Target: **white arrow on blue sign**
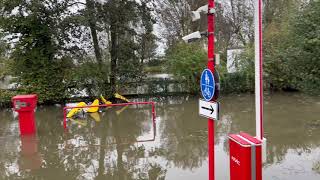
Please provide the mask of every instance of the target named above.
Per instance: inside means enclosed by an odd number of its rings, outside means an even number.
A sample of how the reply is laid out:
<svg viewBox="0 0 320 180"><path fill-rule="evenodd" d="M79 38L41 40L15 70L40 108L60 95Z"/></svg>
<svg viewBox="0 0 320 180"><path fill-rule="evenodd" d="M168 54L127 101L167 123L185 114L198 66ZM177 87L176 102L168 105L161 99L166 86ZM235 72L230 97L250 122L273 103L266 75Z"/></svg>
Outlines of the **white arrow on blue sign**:
<svg viewBox="0 0 320 180"><path fill-rule="evenodd" d="M210 101L213 98L215 90L215 83L213 74L211 70L207 69L206 69L202 72L200 84L201 86L201 92L203 97L206 101Z"/></svg>

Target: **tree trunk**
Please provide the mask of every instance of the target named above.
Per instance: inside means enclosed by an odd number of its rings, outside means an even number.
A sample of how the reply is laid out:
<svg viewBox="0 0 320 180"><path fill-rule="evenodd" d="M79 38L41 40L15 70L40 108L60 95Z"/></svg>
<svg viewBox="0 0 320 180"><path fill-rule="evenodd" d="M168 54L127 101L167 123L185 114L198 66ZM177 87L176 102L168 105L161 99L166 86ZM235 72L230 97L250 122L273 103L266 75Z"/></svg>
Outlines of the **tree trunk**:
<svg viewBox="0 0 320 180"><path fill-rule="evenodd" d="M98 180L102 179L100 180L107 178L104 176L105 170L105 163L104 158L105 160L106 149L105 147L107 143L106 144L106 139L107 135L106 132L107 132L106 130L102 130L100 129L102 133L101 140L99 156L99 161L98 174L96 178ZM102 128L107 128L104 122Z"/></svg>
<svg viewBox="0 0 320 180"><path fill-rule="evenodd" d="M110 51L111 59L111 71L110 78L111 92L113 95L116 91L116 85L117 67L117 62L118 58L117 45L118 38L117 31L116 23L113 19L111 22L110 28L111 34L111 47Z"/></svg>
<svg viewBox="0 0 320 180"><path fill-rule="evenodd" d="M94 50L96 59L99 65L99 69L101 67L102 63L102 57L99 46L99 41L97 35L96 20L94 19L95 15L94 10L95 9L94 2L91 0L87 0L87 5L88 17L89 25L91 32L91 34L93 42Z"/></svg>

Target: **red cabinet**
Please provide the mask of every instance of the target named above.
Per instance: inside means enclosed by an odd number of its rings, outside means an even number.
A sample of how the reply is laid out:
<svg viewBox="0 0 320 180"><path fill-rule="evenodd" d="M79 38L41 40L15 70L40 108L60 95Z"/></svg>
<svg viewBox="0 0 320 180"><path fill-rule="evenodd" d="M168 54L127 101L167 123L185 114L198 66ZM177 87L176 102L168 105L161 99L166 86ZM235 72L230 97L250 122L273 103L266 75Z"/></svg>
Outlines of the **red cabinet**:
<svg viewBox="0 0 320 180"><path fill-rule="evenodd" d="M262 142L254 137L253 137L248 134L244 133L234 134L229 135L230 158L230 180L262 180Z"/></svg>
<svg viewBox="0 0 320 180"><path fill-rule="evenodd" d="M37 105L37 95L33 95L19 95L12 98L13 107L14 111L18 112L19 119L20 133L22 135L30 134L34 134L36 131L35 117L34 116L35 109Z"/></svg>

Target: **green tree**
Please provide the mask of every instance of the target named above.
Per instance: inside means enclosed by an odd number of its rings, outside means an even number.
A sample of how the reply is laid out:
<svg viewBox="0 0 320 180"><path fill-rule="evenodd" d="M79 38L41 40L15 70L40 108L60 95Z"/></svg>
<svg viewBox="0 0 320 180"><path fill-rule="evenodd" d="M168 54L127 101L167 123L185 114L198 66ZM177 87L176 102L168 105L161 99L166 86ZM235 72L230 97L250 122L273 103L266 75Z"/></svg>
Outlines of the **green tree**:
<svg viewBox="0 0 320 180"><path fill-rule="evenodd" d="M102 4L103 22L106 24L106 29L110 35L109 49L111 58L110 69L111 67L110 77L111 93L117 91L116 87L120 87L124 88L124 83L134 81L139 81L143 76L142 70L144 59L149 58L152 53L147 54L148 52L152 52L155 47L153 44L155 37L151 34L154 21L151 15L151 10L147 5L147 1L144 1L140 4L134 1L122 0L112 0ZM137 44L141 42L141 46ZM142 33L138 32L142 30Z"/></svg>
<svg viewBox="0 0 320 180"><path fill-rule="evenodd" d="M7 45L3 40L4 35L3 35L1 31L0 32L0 80L6 75L7 71L7 56L6 58Z"/></svg>
<svg viewBox="0 0 320 180"><path fill-rule="evenodd" d="M197 43L189 44L184 43L180 43L173 47L174 48L168 50L166 59L167 57L168 67L169 71L179 78L183 80L186 80L188 86L191 92L198 92L199 88L199 83L201 72L206 66L207 58L207 54L203 46L202 46Z"/></svg>
<svg viewBox="0 0 320 180"><path fill-rule="evenodd" d="M42 1L12 1L4 0L2 2L3 6L1 20L1 26L4 30L4 31L9 33L18 40L12 53L11 57L14 62L13 74L17 77L17 82L22 93L37 93L41 102L59 101L66 96L64 78L68 59L63 50L63 47L67 36L63 30L61 16L65 14L69 1L60 2Z"/></svg>
<svg viewBox="0 0 320 180"><path fill-rule="evenodd" d="M92 0L86 0L86 14L88 21L89 26L90 28L92 40L94 48L94 52L95 52L96 59L99 65L98 67L101 67L102 62L102 58L101 51L99 46L99 42L97 32L97 23L98 19L95 17L97 17L96 6L94 1Z"/></svg>
<svg viewBox="0 0 320 180"><path fill-rule="evenodd" d="M301 89L297 87L297 78L295 78L297 72L295 68L294 57L299 51L293 49L293 47L299 49L298 44L300 44L299 40L295 37L295 33L293 33L293 24L298 21L303 21L303 18L297 18L297 14L302 13L299 9L301 4L300 0L279 1L271 0L265 1L264 20L264 42L263 46L264 52L264 72L265 88L273 90L292 90ZM248 75L249 79L245 78L243 81L251 82L250 87L253 87L254 83L254 65L253 44L248 44L245 53L241 56L242 72Z"/></svg>
<svg viewBox="0 0 320 180"><path fill-rule="evenodd" d="M320 66L319 61L319 24L319 1L311 1L307 3L301 8L302 3L298 0L292 0L279 3L279 6L273 7L273 1L268 1L269 5L266 5L266 24L264 36L265 64L264 62L265 78L267 85L272 89L277 90L281 89L288 90L298 90L309 93L319 93L319 80L320 74L319 70Z"/></svg>
<svg viewBox="0 0 320 180"><path fill-rule="evenodd" d="M267 87L273 90L283 90L295 89L293 71L292 66L292 62L288 56L288 50L291 46L295 44L290 33L292 26L292 20L296 15L299 11L300 2L299 0L279 1L269 0L265 1L265 5L264 22L265 26L264 31L264 62L265 80Z"/></svg>
<svg viewBox="0 0 320 180"><path fill-rule="evenodd" d="M220 79L221 91L224 93L239 93L254 92L254 51L252 46L251 44L246 47L244 51L236 60L240 62L238 65L238 71L233 73L228 73L226 68L226 64L222 64L218 67L220 74Z"/></svg>
<svg viewBox="0 0 320 180"><path fill-rule="evenodd" d="M289 34L293 37L292 41L292 45L288 51L288 56L292 62L292 66L294 73L297 87L303 91L310 93L314 93L319 94L320 92L320 17L320 1L316 0L311 0L310 2L303 10L292 22L293 26L292 34Z"/></svg>

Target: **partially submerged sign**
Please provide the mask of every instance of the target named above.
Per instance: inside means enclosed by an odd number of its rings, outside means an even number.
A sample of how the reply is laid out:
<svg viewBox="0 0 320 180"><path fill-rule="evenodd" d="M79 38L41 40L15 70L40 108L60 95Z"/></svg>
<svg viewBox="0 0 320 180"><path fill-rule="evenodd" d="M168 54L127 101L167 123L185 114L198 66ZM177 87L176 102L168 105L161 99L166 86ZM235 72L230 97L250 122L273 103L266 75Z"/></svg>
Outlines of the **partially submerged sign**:
<svg viewBox="0 0 320 180"><path fill-rule="evenodd" d="M201 116L215 120L218 120L219 114L219 104L216 102L210 102L200 99L199 102L199 112L200 116Z"/></svg>

